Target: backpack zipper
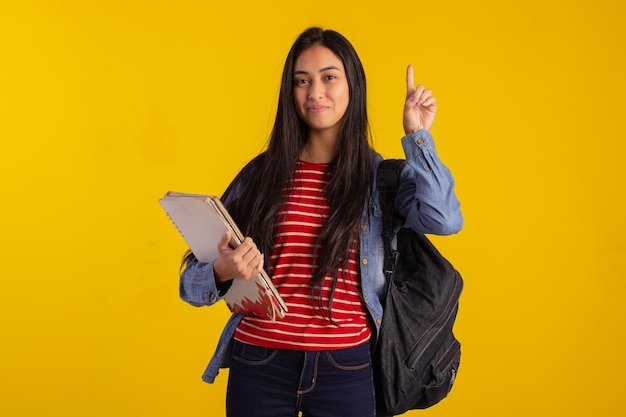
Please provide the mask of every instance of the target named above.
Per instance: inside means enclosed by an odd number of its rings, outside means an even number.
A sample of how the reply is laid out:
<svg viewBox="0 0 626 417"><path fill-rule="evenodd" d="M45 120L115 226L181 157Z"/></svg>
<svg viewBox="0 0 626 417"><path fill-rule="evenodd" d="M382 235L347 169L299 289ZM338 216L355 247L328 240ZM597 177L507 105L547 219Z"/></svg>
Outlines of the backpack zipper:
<svg viewBox="0 0 626 417"><path fill-rule="evenodd" d="M424 353L436 338L438 334L442 331L444 327L443 324L447 323L454 314L454 308L450 308L451 301L456 298L454 295L457 291L458 285L458 280L455 280L455 285L452 294L449 298L444 314L437 319L435 323L426 331L420 340L416 343L416 347L424 340L429 332L437 323L441 322L441 318L447 313L438 331L428 339L428 341L417 355L417 356L410 355L407 357L407 361L409 364L409 368L411 372L415 372L416 365L419 361Z"/></svg>

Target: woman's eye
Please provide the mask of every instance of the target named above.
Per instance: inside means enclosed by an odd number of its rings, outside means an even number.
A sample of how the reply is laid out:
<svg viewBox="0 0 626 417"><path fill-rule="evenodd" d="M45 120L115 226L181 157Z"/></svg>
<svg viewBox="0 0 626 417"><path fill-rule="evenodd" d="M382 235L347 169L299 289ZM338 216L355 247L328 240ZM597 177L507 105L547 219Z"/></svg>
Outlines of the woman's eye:
<svg viewBox="0 0 626 417"><path fill-rule="evenodd" d="M326 76L326 79L329 80L333 80L337 78L335 75L330 74Z"/></svg>
<svg viewBox="0 0 626 417"><path fill-rule="evenodd" d="M307 83L309 81L305 79L296 79L294 83L296 85L303 85Z"/></svg>

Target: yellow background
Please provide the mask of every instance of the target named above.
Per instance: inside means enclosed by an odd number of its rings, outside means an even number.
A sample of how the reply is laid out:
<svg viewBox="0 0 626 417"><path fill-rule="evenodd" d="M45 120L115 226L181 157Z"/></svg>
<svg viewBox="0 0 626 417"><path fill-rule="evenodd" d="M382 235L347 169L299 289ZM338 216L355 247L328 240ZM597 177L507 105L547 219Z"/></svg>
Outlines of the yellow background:
<svg viewBox="0 0 626 417"><path fill-rule="evenodd" d="M0 414L4 416L223 416L227 371L212 386L199 381L228 313L223 303L210 309L195 309L178 299L178 264L185 247L156 201L168 190L219 194L245 162L262 150L271 127L284 57L298 32L313 24L344 32L359 51L368 76L370 110L376 148L387 157L399 157L406 63L416 64L416 79L432 88L440 105L433 133L442 159L453 171L466 222L460 235L435 240L467 282L455 331L464 345L460 374L450 397L431 410L407 413L416 416L625 416L625 235L626 129L623 122L626 96L625 6L619 0L431 1L332 2L252 1L0 1L0 191L2 195Z"/></svg>

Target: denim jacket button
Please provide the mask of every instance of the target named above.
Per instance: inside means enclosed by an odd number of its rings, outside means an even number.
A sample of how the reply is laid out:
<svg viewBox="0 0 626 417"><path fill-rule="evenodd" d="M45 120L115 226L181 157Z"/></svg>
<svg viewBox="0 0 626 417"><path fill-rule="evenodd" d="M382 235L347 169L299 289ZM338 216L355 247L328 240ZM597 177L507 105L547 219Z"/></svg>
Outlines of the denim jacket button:
<svg viewBox="0 0 626 417"><path fill-rule="evenodd" d="M366 258L362 260L362 262L365 266L366 265L368 264L368 259Z"/></svg>

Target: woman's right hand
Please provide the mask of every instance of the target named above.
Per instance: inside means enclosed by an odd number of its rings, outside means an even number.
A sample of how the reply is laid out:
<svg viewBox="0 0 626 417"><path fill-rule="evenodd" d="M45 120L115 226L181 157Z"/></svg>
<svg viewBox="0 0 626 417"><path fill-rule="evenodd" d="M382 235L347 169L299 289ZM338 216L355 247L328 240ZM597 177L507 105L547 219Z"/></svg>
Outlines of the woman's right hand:
<svg viewBox="0 0 626 417"><path fill-rule="evenodd" d="M227 231L218 244L218 248L219 254L213 265L216 281L222 283L232 279L243 279L248 280L258 275L263 268L264 258L253 241L250 237L246 237L240 246L234 249L229 246L231 238L231 233Z"/></svg>

